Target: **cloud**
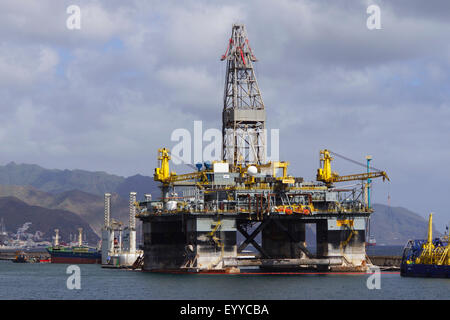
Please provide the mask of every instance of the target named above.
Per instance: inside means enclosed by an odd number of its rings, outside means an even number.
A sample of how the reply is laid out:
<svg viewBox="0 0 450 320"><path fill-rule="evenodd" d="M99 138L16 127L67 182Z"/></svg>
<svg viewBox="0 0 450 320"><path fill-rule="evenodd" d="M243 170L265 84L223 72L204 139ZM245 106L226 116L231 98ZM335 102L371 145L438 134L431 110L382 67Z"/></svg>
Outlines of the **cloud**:
<svg viewBox="0 0 450 320"><path fill-rule="evenodd" d="M3 88L9 88L11 89L25 86L26 87L37 83L42 78L51 78L59 61L57 53L49 47L43 46L37 46L33 47L25 46L9 46L4 43L0 45L0 82Z"/></svg>
<svg viewBox="0 0 450 320"><path fill-rule="evenodd" d="M280 128L280 156L291 163L292 173L314 180L319 150L326 147L360 161L369 153L374 157L373 165L387 170L392 179L391 185L376 184L374 196L377 201L385 201L387 192L391 192L393 204L406 206L425 215L431 198L435 211L445 212L446 182L443 177L450 175L444 164L449 157L450 143L447 138L450 126L450 10L446 1L437 1L432 6L421 1L376 1L381 9L382 29L370 31L366 27L366 8L373 1L228 1L223 3L207 1L143 1L139 0L49 1L3 0L0 6L0 139L4 151L0 156L0 162L30 162L53 168L75 168L106 171L122 175L150 174L155 164L156 148L163 146L171 147L170 133L177 128L193 129L193 120L204 120L204 130L209 127L220 128L226 64L219 59L226 49L233 22L245 22L251 46L258 60L255 67L268 115L268 128ZM66 7L72 4L80 5L82 15L81 30L68 30ZM337 160L334 164L340 173L356 173L362 169Z"/></svg>

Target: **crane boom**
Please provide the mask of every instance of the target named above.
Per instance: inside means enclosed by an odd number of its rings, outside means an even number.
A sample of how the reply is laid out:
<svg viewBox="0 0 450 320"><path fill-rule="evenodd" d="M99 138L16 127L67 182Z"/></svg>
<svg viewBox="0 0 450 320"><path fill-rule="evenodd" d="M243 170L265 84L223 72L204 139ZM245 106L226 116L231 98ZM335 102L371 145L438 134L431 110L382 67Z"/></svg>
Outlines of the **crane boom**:
<svg viewBox="0 0 450 320"><path fill-rule="evenodd" d="M366 180L372 178L383 177L383 182L386 178L389 182L390 180L389 178L386 173L387 172L381 171L377 172L372 172L368 173L356 174L341 176L333 177L330 182L340 182L349 181L362 180Z"/></svg>
<svg viewBox="0 0 450 320"><path fill-rule="evenodd" d="M326 149L320 151L320 159L322 167L318 169L316 180L324 182L329 185L335 182L339 182L361 180L367 180L372 178L383 177L383 182L386 178L389 182L390 180L385 171L378 171L365 173L340 176L338 173L331 170L331 162L333 159L330 154L331 152Z"/></svg>
<svg viewBox="0 0 450 320"><path fill-rule="evenodd" d="M170 183L171 183L183 181L194 180L198 179L207 180L205 172L201 171L200 172L188 173L189 174L173 175L171 176L163 182Z"/></svg>

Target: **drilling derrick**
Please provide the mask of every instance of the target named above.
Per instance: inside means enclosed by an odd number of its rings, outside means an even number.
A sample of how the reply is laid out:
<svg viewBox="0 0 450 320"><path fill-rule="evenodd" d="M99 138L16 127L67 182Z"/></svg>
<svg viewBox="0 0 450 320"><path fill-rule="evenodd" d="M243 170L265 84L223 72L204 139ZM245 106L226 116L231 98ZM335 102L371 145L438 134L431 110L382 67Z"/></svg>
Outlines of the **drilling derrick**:
<svg viewBox="0 0 450 320"><path fill-rule="evenodd" d="M266 160L266 140L264 131L266 118L265 109L260 90L255 75L253 64L256 60L249 43L244 25L238 24L232 25L232 32L228 47L221 59L227 61L224 95L224 105L222 117L223 121L223 126L222 130L223 138L222 160L226 161L231 164L236 168L240 165L245 166L252 164L264 164Z"/></svg>

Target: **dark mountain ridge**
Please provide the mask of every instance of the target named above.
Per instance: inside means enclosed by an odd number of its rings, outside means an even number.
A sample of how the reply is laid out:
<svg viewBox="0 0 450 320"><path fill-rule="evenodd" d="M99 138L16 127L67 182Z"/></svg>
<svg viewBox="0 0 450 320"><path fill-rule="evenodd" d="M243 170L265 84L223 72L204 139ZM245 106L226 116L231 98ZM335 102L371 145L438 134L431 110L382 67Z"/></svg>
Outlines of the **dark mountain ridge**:
<svg viewBox="0 0 450 320"><path fill-rule="evenodd" d="M55 209L66 210L75 213L86 221L99 237L101 234L101 229L104 223L104 197L78 190L67 191L57 194L53 194L39 190L30 186L4 186L0 185L0 197L6 197L11 196L19 199L29 205L39 206L51 209ZM111 198L111 213L113 218L125 223L128 221L129 209L128 199L124 199L114 192ZM2 215L0 211L0 216Z"/></svg>
<svg viewBox="0 0 450 320"><path fill-rule="evenodd" d="M0 216L4 221L6 230L11 233L16 233L18 229L28 222L32 222L26 231L26 233L34 233L39 230L43 233L42 240L51 241L54 234L54 229L58 229L62 240L66 241L70 241L70 235L78 235L78 228L83 228L83 232L86 236L86 240L91 244L96 244L100 238L96 234L85 220L75 213L66 210L54 209L50 209L38 206L32 206L14 197L2 197L0 200Z"/></svg>

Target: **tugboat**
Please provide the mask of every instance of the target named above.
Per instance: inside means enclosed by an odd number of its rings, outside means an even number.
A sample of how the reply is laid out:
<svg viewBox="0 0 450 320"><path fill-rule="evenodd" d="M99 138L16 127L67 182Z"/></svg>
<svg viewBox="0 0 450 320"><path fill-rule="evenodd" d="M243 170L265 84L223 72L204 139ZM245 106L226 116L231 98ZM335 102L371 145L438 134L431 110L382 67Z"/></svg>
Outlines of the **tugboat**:
<svg viewBox="0 0 450 320"><path fill-rule="evenodd" d="M370 236L366 243L366 246L376 246L376 240L374 236Z"/></svg>
<svg viewBox="0 0 450 320"><path fill-rule="evenodd" d="M409 240L404 249L400 270L401 276L408 277L425 277L450 278L450 243L448 234L442 238L432 239L432 214L430 214L429 219L427 240Z"/></svg>
<svg viewBox="0 0 450 320"><path fill-rule="evenodd" d="M14 263L27 263L28 261L28 260L24 252L17 252L16 257L11 261Z"/></svg>
<svg viewBox="0 0 450 320"><path fill-rule="evenodd" d="M40 257L39 259L39 263L51 263L51 257L46 258L42 258Z"/></svg>

